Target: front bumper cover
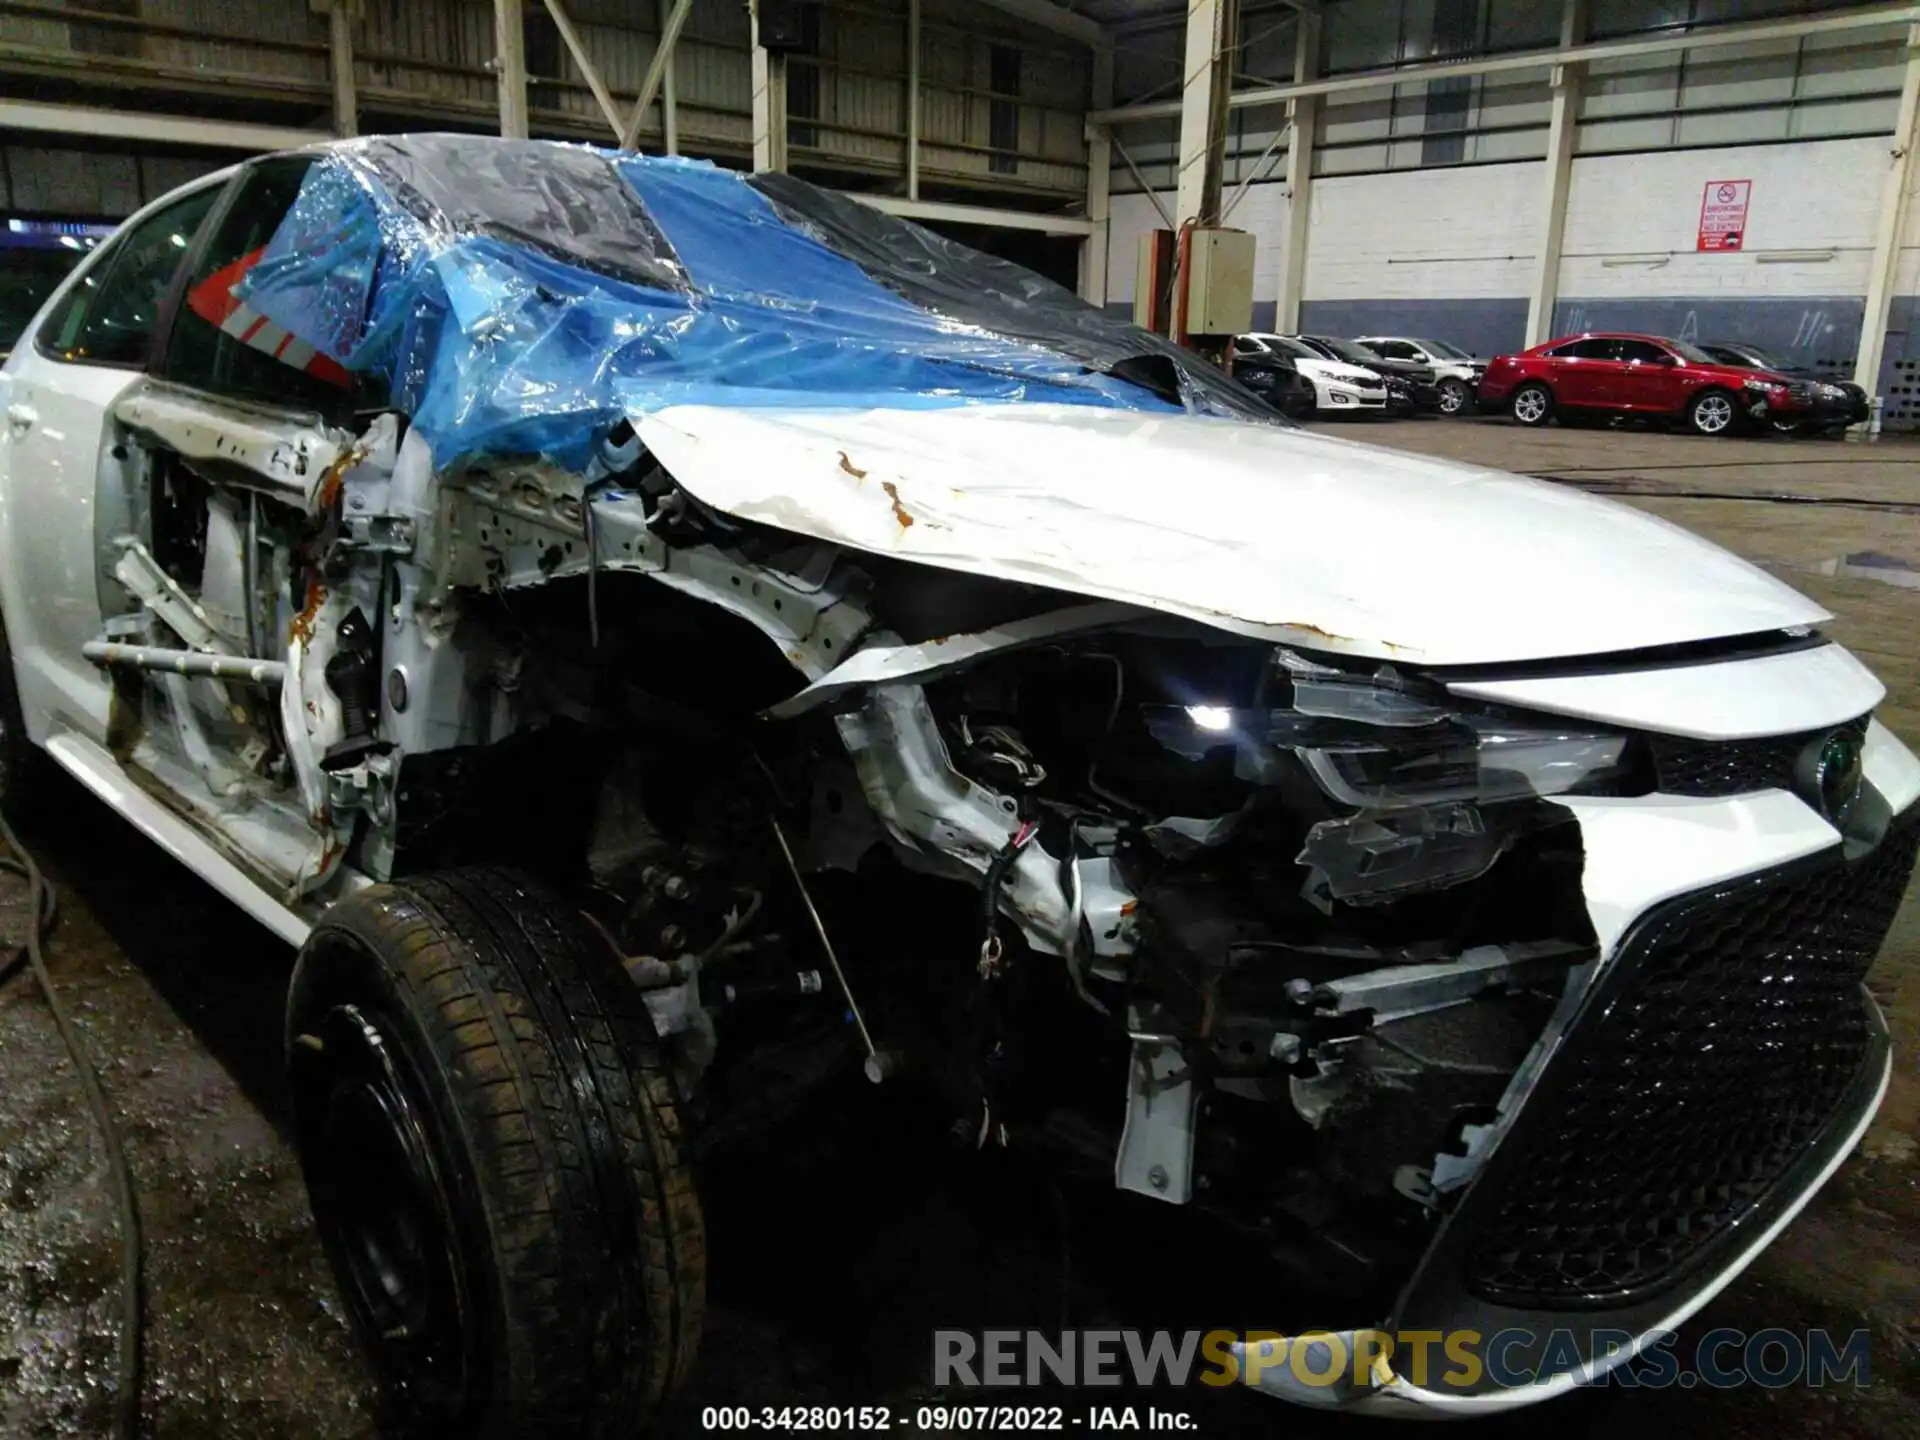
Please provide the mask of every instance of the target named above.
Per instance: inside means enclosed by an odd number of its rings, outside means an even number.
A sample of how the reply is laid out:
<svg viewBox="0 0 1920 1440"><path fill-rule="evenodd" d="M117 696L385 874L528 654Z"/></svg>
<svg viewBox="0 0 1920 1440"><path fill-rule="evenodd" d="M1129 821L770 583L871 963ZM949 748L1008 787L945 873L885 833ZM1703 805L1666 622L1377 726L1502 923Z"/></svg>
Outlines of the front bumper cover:
<svg viewBox="0 0 1920 1440"><path fill-rule="evenodd" d="M1910 766L1884 759L1868 769L1889 800L1906 805L1874 847L1844 846L1838 834L1784 792L1686 807L1660 797L1639 817L1622 804L1582 815L1600 869L1593 909L1606 953L1541 1048L1547 1055L1515 1081L1522 1093L1475 1179L1439 1232L1383 1331L1357 1330L1235 1347L1244 1384L1307 1406L1438 1417L1494 1413L1551 1398L1617 1368L1682 1324L1729 1284L1794 1219L1843 1162L1871 1123L1891 1075L1885 1021L1862 985L1852 983L1864 1031L1859 1056L1819 1124L1752 1203L1657 1282L1608 1298L1536 1306L1490 1301L1472 1273L1475 1235L1487 1219L1482 1190L1497 1200L1502 1186L1536 1157L1529 1152L1556 1116L1555 1063L1573 1049L1579 1028L1638 976L1613 970L1660 918L1699 901L1700 892L1863 872L1862 866L1897 867L1902 890L1920 837L1920 806L1912 803ZM1682 855L1700 865L1697 842L1735 820L1764 853L1729 870L1727 856L1703 862L1715 869L1688 876L1622 915L1606 893L1622 878L1616 863L1625 846L1644 845L1650 873ZM1417 1381L1395 1365L1389 1336L1438 1333L1447 1337L1473 1331L1481 1344L1504 1335L1500 1364L1453 1384L1437 1344ZM1681 824L1667 844L1654 839L1670 820ZM1296 1358L1288 1347L1317 1346L1319 1350ZM1765 838L1747 823L1758 820L1773 834Z"/></svg>

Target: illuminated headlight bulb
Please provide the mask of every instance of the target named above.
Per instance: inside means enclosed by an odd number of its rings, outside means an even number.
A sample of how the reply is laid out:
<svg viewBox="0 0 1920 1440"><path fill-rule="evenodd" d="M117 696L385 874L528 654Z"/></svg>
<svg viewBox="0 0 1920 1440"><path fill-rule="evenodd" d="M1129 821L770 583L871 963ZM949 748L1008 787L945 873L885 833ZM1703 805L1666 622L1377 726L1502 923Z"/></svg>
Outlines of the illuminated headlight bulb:
<svg viewBox="0 0 1920 1440"><path fill-rule="evenodd" d="M1212 732L1224 732L1230 730L1233 724L1233 711L1230 707L1215 705L1194 705L1186 707L1188 716L1197 728Z"/></svg>

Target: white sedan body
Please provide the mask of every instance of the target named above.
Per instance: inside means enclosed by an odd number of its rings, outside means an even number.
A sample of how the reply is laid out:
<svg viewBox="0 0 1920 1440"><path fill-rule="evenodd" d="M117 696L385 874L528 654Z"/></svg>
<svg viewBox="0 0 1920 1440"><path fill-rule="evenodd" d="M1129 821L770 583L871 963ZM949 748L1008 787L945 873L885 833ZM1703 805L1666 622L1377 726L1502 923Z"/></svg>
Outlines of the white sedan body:
<svg viewBox="0 0 1920 1440"><path fill-rule="evenodd" d="M1583 733L1593 729L1717 753L1792 736L1794 756L1748 789L1544 794L1539 804L1577 831L1584 858L1579 887L1593 951L1570 976L1566 1017L1638 953L1650 916L1739 882L1857 864L1876 847L1912 843L1920 761L1871 715L1885 689L1866 667L1818 633L1827 612L1769 575L1663 520L1568 488L1283 428L1188 415L1030 404L946 409L665 407L635 421L641 444L678 486L710 511L846 555L1064 593L1080 607L1058 625L1191 625L1283 655L1304 688L1386 671L1427 676L1460 707ZM149 836L293 944L341 894L381 879L378 848L348 848L355 796L324 760L344 724L324 681L328 634L312 614L247 615L257 649L182 633L182 648L282 675L279 714L290 770L281 793L238 803L217 726L123 735L105 649L127 641L129 615L224 632L231 591L214 589L215 553L258 505L318 516L338 502L410 528L355 531L412 692L412 706L389 705L378 721L401 752L472 741L471 720L435 698L465 693L452 647L427 628L431 586L470 573L426 448L375 419L356 434L179 386L152 386L139 360L78 355L39 334L77 288L113 283L111 243L79 267L0 371L0 594L28 736ZM505 586L589 573L648 577L742 617L778 642L797 668L793 713L828 704L888 843L975 878L1006 840L1006 816L950 771L921 690L957 666L1033 644L1046 630L993 625L917 646L841 625L855 599L757 558L676 550L617 498L602 508L583 554L552 564L505 554ZM1641 1339L1677 1324L1725 1286L1805 1203L1865 1129L1886 1081L1883 1033L1870 1067L1775 1196L1683 1283L1620 1311ZM1124 968L1132 903L1106 861L1046 854L1036 844L1012 870L1005 908L1037 954L1072 954L1096 904L1113 924L1092 927L1093 964ZM205 590L182 597L141 557L138 467L160 451L215 479ZM1387 1366L1340 1392L1302 1391L1283 1364L1264 1366L1264 1384L1293 1399L1444 1415L1524 1404L1593 1377L1631 1353L1611 1352L1522 1389L1459 1395L1417 1387ZM1191 1197L1179 1140L1161 1129L1181 1094L1133 1095L1115 1182L1160 1202ZM1498 1158L1558 1031L1459 1157L1458 1186ZM1380 410L1380 377L1338 362L1301 360L1325 412ZM1826 764L1836 735L1857 740L1858 807L1826 808ZM147 208L127 228L172 244L166 218L219 192L220 175ZM1391 1318L1409 1328L1427 1323L1444 1239ZM522 480L579 501L581 479L532 470ZM1792 936L1755 939L1757 966L1802 943ZM388 564L402 601L385 604Z"/></svg>

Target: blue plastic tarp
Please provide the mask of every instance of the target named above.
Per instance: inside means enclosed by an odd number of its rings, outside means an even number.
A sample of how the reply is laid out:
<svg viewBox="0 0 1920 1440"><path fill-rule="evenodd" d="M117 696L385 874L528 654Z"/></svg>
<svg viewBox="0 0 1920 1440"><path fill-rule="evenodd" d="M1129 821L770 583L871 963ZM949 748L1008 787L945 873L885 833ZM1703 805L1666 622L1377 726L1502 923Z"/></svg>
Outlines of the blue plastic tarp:
<svg viewBox="0 0 1920 1440"><path fill-rule="evenodd" d="M1105 374L1082 341L1054 346L1031 334L1016 337L923 304L832 247L825 232L790 219L745 177L699 161L631 156L578 146L416 135L333 146L307 173L300 195L238 291L248 305L382 389L428 441L439 464L473 453L540 455L579 469L609 426L673 404L916 407L1044 401L1154 411L1178 411L1166 390ZM1093 315L1102 355L1152 350L1156 342L1047 286L1051 297Z"/></svg>

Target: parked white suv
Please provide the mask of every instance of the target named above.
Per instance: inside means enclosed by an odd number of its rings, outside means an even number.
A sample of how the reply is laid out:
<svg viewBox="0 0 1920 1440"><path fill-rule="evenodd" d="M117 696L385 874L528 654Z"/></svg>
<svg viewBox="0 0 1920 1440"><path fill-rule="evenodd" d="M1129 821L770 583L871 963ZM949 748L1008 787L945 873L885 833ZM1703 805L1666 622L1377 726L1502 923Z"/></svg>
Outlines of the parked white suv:
<svg viewBox="0 0 1920 1440"><path fill-rule="evenodd" d="M1387 358L1425 363L1432 368L1439 393L1440 413L1450 416L1471 413L1478 383L1486 368L1485 362L1446 342L1397 336L1359 337L1359 342Z"/></svg>
<svg viewBox="0 0 1920 1440"><path fill-rule="evenodd" d="M1310 1404L1458 1415L1533 1402L1603 1373L1713 1297L1797 1212L1863 1133L1888 1080L1887 1032L1863 986L1920 848L1920 762L1874 718L1880 681L1822 633L1819 605L1668 522L1570 489L1299 432L1203 362L1020 270L795 179L539 142L405 135L261 158L147 206L51 297L0 376L0 796L31 806L48 757L299 951L284 1036L302 1166L344 1296L397 1404L427 1435L637 1435L695 1359L704 1293L703 1160L779 1124L847 1124L871 1081L898 1093L885 1114L981 1149L1080 1160L1142 1205L1194 1207L1264 1240L1226 1256L1196 1243L1188 1268L1310 1251L1353 1368L1266 1358L1249 1383ZM1512 1333L1502 1364L1426 1374L1384 1350L1378 1333Z"/></svg>

